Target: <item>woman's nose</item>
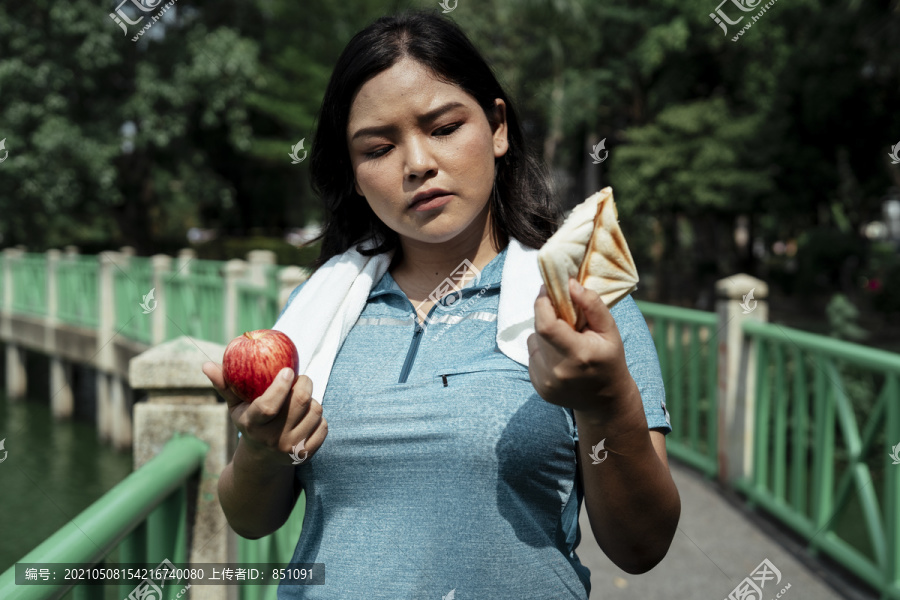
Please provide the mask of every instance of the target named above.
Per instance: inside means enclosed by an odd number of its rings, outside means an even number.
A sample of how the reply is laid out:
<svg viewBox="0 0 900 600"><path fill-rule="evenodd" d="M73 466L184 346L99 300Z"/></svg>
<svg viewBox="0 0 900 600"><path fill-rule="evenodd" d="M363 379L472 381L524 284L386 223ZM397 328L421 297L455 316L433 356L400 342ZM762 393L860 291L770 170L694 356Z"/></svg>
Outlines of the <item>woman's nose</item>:
<svg viewBox="0 0 900 600"><path fill-rule="evenodd" d="M427 141L419 136L413 136L408 143L408 148L406 154L406 162L405 169L407 178L423 177L432 172L436 172L437 168L433 153Z"/></svg>

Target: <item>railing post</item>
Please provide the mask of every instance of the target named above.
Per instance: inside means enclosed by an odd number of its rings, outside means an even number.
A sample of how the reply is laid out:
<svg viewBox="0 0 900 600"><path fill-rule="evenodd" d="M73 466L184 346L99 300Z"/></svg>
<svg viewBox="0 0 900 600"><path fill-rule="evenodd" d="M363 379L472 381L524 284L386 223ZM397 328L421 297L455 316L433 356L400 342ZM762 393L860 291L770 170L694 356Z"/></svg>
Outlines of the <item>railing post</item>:
<svg viewBox="0 0 900 600"><path fill-rule="evenodd" d="M280 270L278 275L279 281L279 296L278 300L280 309L284 308L290 295L294 289L309 277L309 271L296 266L289 266Z"/></svg>
<svg viewBox="0 0 900 600"><path fill-rule="evenodd" d="M225 334L225 339L230 340L238 335L237 330L238 292L237 285L239 281L243 280L247 272L248 266L245 261L238 259L228 260L224 267L225 279L224 320L223 330Z"/></svg>
<svg viewBox="0 0 900 600"><path fill-rule="evenodd" d="M768 320L768 287L765 282L745 274L737 274L717 281L718 343L718 450L719 480L725 484L751 475L753 467L753 456L756 380L756 350L743 334L742 321L748 319L764 322ZM752 298L747 297L753 291Z"/></svg>
<svg viewBox="0 0 900 600"><path fill-rule="evenodd" d="M151 262L154 296L157 302L157 308L151 314L151 345L155 346L165 342L167 335L167 324L166 307L167 301L166 294L166 283L171 276L172 257L164 254L158 254L151 257Z"/></svg>
<svg viewBox="0 0 900 600"><path fill-rule="evenodd" d="M25 252L19 248L8 248L3 250L4 260L3 278L4 308L2 324L2 337L5 341L5 354L6 396L12 402L23 398L27 392L27 377L25 365L25 350L15 344L12 329L13 298L14 294L13 283L13 268L14 262L19 261Z"/></svg>
<svg viewBox="0 0 900 600"><path fill-rule="evenodd" d="M193 515L193 522L188 522L190 546L187 551L190 563L234 563L237 559L237 537L229 526L219 503L217 489L219 476L236 449L236 437L226 404L222 401L200 368L207 359L221 364L225 346L211 342L182 336L154 347L131 360L129 367L129 379L132 388L147 390L148 400L134 405L134 441L133 445L134 467L138 468L155 456L176 432L191 434L210 445L197 488L188 490L188 515ZM203 585L192 587L192 598L237 600L238 586Z"/></svg>
<svg viewBox="0 0 900 600"><path fill-rule="evenodd" d="M276 256L274 252L269 250L252 250L247 253L247 261L249 264L249 283L258 287L266 287L269 268L276 264Z"/></svg>
<svg viewBox="0 0 900 600"><path fill-rule="evenodd" d="M105 251L98 256L99 263L98 274L98 297L99 305L97 339L97 351L94 360L94 366L96 370L96 417L98 437L105 442L112 438L114 416L112 402L111 386L116 383L110 381L111 373L115 373L115 360L114 347L111 342L115 334L115 309L113 271L121 260L119 252Z"/></svg>
<svg viewBox="0 0 900 600"><path fill-rule="evenodd" d="M58 274L60 270L61 251L56 249L50 249L46 251L47 267L47 310L45 334L45 343L50 359L50 399L51 411L55 419L68 419L72 417L74 412L74 395L72 387L72 367L71 363L59 357L59 353L56 344L56 332L59 324L58 317Z"/></svg>
<svg viewBox="0 0 900 600"><path fill-rule="evenodd" d="M189 275L191 268L191 264L196 258L196 251L191 248L184 248L180 249L176 260L175 271L181 276Z"/></svg>

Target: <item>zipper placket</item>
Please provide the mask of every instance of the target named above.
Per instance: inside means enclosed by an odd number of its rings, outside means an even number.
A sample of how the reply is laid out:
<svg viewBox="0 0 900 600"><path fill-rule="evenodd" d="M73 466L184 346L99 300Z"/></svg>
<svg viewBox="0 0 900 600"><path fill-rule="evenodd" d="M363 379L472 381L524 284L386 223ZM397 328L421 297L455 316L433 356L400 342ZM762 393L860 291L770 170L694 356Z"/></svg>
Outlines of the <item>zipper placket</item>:
<svg viewBox="0 0 900 600"><path fill-rule="evenodd" d="M413 338L403 365L398 383L406 383L413 362L418 349L424 328L419 323L416 317L416 327L413 336Z"/></svg>

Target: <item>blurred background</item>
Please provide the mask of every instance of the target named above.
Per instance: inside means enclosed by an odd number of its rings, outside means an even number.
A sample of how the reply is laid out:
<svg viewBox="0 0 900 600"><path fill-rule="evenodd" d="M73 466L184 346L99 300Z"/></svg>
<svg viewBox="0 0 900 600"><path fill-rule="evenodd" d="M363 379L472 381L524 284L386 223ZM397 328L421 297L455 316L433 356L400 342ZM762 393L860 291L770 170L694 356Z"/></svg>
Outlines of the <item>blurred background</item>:
<svg viewBox="0 0 900 600"><path fill-rule="evenodd" d="M552 173L557 200L568 209L604 186L613 185L621 225L641 274L636 299L714 311L716 280L743 271L769 284L769 321L900 353L900 1L777 0L758 18L738 6L763 8L763 2L706 0L445 0L445 8L485 55L520 113L529 142ZM138 1L36 0L0 3L0 246L36 253L74 244L85 256L130 245L140 257L192 248L200 259L244 258L254 248L274 251L279 265L308 266L316 256L321 209L309 186L308 161L295 161L311 148L317 111L336 59L352 35L378 17L409 7L441 10L437 2L240 0L179 0L143 34L120 16L138 17ZM52 448L34 441L33 466L52 462L59 471L41 481L7 479L7 489L43 489L0 498L7 524L41 497L53 518L19 527L22 544L0 546L0 572L129 472L129 459L98 443L88 424L54 425L47 408L2 404L3 430L28 428L35 440L56 439ZM156 12L158 0L142 0Z"/></svg>
<svg viewBox="0 0 900 600"><path fill-rule="evenodd" d="M528 136L554 176L558 200L569 208L604 185L614 186L622 226L642 275L638 298L711 310L715 279L743 271L770 283L772 319L819 332L831 331L897 350L900 303L900 166L888 156L900 139L900 64L897 2L779 0L738 38L739 25L728 25L728 34L711 18L716 0L622 2L481 0L473 6L462 0L450 14L485 54L520 110ZM292 165L291 149L303 139L299 157L311 146L317 110L336 58L351 36L377 17L407 7L439 8L438 3L347 0L343 2L179 0L140 38L137 26L120 26L110 16L118 6L82 0L5 3L0 8L0 133L9 156L0 166L0 246L24 245L32 253L73 243L85 254L129 244L142 256L194 246L200 258L227 259L257 248L275 250L280 264L308 264L318 249L298 247L316 232L321 210L309 187L307 161ZM720 9L733 20L744 14L730 2ZM603 140L602 163L595 164L589 153ZM119 5L125 15L138 15L130 1ZM857 317L859 329L837 322Z"/></svg>

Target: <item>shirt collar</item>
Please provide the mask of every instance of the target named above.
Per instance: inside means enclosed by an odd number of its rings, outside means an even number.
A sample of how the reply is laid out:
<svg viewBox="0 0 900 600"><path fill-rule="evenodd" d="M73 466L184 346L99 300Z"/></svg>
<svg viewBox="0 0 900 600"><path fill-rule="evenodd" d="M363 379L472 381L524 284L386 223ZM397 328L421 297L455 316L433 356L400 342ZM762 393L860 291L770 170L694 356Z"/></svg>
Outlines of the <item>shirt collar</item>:
<svg viewBox="0 0 900 600"><path fill-rule="evenodd" d="M470 280L463 289L477 286L480 287L490 284L492 289L500 287L504 262L506 257L508 244L482 269L479 280ZM372 288L368 297L370 299L380 295L394 291L403 292L387 270L377 284Z"/></svg>

